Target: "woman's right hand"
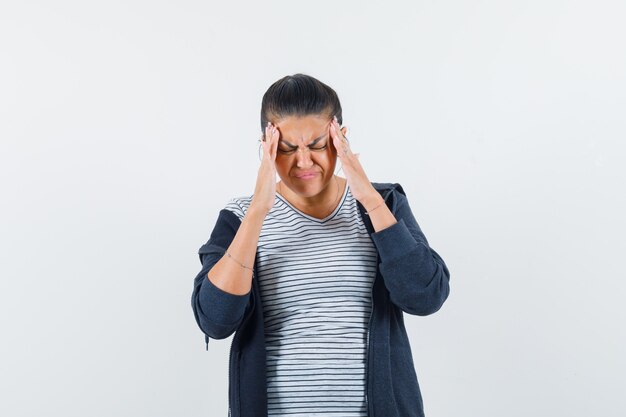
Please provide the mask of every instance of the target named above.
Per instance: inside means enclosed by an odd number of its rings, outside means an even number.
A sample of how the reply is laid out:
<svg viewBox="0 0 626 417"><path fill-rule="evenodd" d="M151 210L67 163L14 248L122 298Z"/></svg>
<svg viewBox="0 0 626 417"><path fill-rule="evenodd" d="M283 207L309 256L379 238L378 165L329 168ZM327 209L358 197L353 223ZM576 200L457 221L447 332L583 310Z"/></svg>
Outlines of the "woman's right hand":
<svg viewBox="0 0 626 417"><path fill-rule="evenodd" d="M276 127L268 122L261 142L263 149L263 155L260 167L259 167L256 185L250 207L257 207L266 214L269 212L274 205L276 194L276 169L275 162L278 142L280 135Z"/></svg>

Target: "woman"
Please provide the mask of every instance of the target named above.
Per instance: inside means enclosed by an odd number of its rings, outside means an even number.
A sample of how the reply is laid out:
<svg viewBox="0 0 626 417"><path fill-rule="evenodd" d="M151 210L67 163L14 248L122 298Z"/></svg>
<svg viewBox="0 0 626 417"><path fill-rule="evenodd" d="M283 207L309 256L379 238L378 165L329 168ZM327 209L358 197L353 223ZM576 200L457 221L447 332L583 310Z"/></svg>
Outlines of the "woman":
<svg viewBox="0 0 626 417"><path fill-rule="evenodd" d="M402 313L424 316L438 311L449 295L449 272L442 258L429 246L412 213L401 185L370 182L347 141L340 103L334 90L311 76L296 74L276 81L263 96L261 114L263 155L253 196L232 198L221 211L208 242L198 250L202 268L194 283L192 303L195 318L206 339L222 339L233 334L229 368L229 417L279 416L357 416L408 417L425 415ZM334 175L337 156L342 163L345 179Z"/></svg>

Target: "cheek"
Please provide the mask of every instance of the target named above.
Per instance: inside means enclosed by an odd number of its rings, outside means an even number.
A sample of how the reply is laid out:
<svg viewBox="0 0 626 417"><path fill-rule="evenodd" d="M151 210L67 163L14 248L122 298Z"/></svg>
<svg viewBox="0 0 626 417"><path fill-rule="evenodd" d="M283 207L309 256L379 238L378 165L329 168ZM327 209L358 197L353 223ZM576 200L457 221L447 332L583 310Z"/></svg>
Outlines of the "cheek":
<svg viewBox="0 0 626 417"><path fill-rule="evenodd" d="M275 166L277 171L280 172L284 172L287 168L287 162L282 158L278 155L275 160Z"/></svg>
<svg viewBox="0 0 626 417"><path fill-rule="evenodd" d="M323 152L316 152L315 154L311 154L314 161L316 161L323 164L327 164L334 159L335 151L333 147L332 149L329 145Z"/></svg>
<svg viewBox="0 0 626 417"><path fill-rule="evenodd" d="M316 160L315 160L318 164L326 167L330 167L336 163L336 152L334 148L332 148L332 150L329 146L323 153L318 154Z"/></svg>

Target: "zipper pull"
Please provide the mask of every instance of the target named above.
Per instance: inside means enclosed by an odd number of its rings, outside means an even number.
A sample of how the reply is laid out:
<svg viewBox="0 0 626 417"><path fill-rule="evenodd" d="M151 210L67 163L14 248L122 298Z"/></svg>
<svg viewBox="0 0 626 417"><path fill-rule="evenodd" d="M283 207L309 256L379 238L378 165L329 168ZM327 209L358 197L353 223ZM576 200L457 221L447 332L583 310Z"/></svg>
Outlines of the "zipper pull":
<svg viewBox="0 0 626 417"><path fill-rule="evenodd" d="M209 336L205 334L206 350L207 351L208 351L209 337Z"/></svg>

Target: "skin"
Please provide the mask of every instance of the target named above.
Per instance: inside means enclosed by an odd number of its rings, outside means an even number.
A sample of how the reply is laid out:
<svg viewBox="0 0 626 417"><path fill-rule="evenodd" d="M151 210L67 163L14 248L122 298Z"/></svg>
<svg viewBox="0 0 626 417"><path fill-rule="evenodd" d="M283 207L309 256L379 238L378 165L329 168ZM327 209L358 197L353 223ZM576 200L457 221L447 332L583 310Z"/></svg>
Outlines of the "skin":
<svg viewBox="0 0 626 417"><path fill-rule="evenodd" d="M334 174L337 158L340 158L346 178L336 177L339 182L339 193L343 192L346 181L350 186L352 195L367 208L378 204L381 199L379 194L373 187L358 159L358 155L352 152L345 137L346 127L341 128L336 120L327 114L292 116L269 122L265 131L264 158L260 172L265 172L265 177L270 176L275 171L281 179L279 183L269 186L261 183L261 189L267 197L261 205L267 210L271 209L277 184L281 184L280 189L282 196L301 211L319 218L331 212L336 207L338 190ZM312 171L316 173L315 178L305 180L297 177L303 173ZM318 142L313 141L322 136Z"/></svg>
<svg viewBox="0 0 626 417"><path fill-rule="evenodd" d="M330 129L331 121L329 117L324 115L310 115L302 117L288 117L274 123L280 135L278 142L275 164L277 172L281 180L279 189L284 198L298 208L306 213L321 217L327 212L332 212L337 202L337 194L343 192L346 180L338 177L336 182L334 172L337 160L337 152L333 144ZM311 179L302 179L297 177L303 173L314 171L317 175ZM313 141L319 137L323 137L318 141Z"/></svg>
<svg viewBox="0 0 626 417"><path fill-rule="evenodd" d="M336 201L336 187L333 173L337 157L340 157L346 178L340 182L341 190L348 184L354 197L364 206L372 223L375 232L380 232L398 222L370 182L358 160L358 154L352 153L345 138L346 129L342 128L329 116L308 116L302 118L284 119L276 122L276 127L269 122L262 142L263 150L263 158L259 168L255 190L250 206L240 225L234 238L227 250L229 254L223 256L207 274L208 279L216 286L226 292L238 295L244 295L250 292L253 278L252 269L255 259L258 241L266 214L271 210L275 202L276 184L275 179L278 172L284 186L282 192L290 196L287 200L302 211L315 217L322 218L330 212L317 211L334 209ZM291 155L279 153L278 148L281 133L287 141L297 142L299 149ZM311 140L327 132L331 138L324 138L317 144L320 148L327 143L327 148L309 152L305 145L311 145ZM320 173L313 180L303 181L293 176L301 172L314 170ZM302 208L314 209L308 212Z"/></svg>

